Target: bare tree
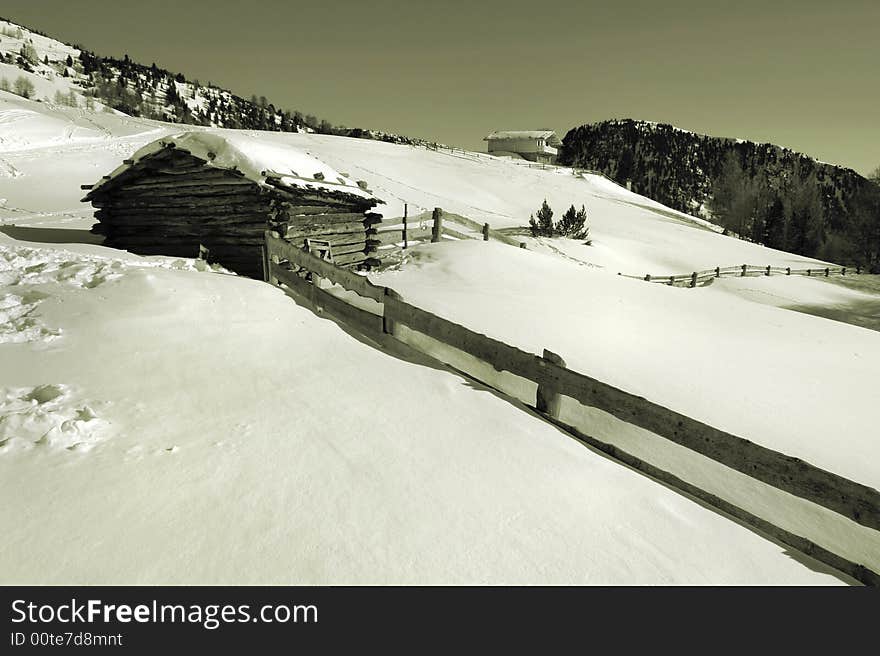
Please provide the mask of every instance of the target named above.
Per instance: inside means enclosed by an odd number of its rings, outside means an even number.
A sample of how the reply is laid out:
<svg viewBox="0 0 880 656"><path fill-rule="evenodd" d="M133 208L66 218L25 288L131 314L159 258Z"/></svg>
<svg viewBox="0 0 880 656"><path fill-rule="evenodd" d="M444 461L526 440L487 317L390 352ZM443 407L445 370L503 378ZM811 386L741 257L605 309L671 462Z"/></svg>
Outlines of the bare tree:
<svg viewBox="0 0 880 656"><path fill-rule="evenodd" d="M15 94L27 99L32 97L35 92L35 88L32 82L23 76L20 76L15 80L13 89Z"/></svg>

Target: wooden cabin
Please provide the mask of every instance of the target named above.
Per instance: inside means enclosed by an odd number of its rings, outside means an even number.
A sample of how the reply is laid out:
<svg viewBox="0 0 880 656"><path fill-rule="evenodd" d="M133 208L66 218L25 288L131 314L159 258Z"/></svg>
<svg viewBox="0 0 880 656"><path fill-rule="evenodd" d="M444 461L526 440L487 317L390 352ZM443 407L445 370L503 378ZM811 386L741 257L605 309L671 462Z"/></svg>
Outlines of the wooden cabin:
<svg viewBox="0 0 880 656"><path fill-rule="evenodd" d="M483 140L488 142L488 153L496 156L521 158L538 163L553 163L558 153L558 148L562 143L553 130L538 130L536 131L496 131L486 136Z"/></svg>
<svg viewBox="0 0 880 656"><path fill-rule="evenodd" d="M261 278L263 233L267 228L276 230L298 245L317 243L340 267L367 268L379 264L375 224L381 223L381 216L371 211L380 202L368 190L305 153L273 143L253 141L245 135L220 135L206 131L186 133L152 142L95 185L83 185L90 190L82 201L93 203L98 224L92 229L105 235L105 244L139 254L197 257L207 249L209 260L245 276Z"/></svg>

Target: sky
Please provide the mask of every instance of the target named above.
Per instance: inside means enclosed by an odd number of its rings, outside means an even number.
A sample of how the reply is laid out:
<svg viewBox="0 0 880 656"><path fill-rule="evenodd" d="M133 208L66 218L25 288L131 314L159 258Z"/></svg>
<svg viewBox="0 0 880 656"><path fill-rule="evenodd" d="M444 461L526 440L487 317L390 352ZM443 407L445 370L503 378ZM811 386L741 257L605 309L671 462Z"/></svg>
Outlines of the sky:
<svg viewBox="0 0 880 656"><path fill-rule="evenodd" d="M626 117L670 123L696 132L776 143L865 174L880 165L880 1L876 0L743 0L733 3L711 0L526 2L522 0L322 0L300 1L156 0L2 0L0 15L100 54L134 59L224 87L242 96L266 96L276 107L299 110L345 126L379 129L485 151L483 136L496 129L555 129L561 134L583 123Z"/></svg>

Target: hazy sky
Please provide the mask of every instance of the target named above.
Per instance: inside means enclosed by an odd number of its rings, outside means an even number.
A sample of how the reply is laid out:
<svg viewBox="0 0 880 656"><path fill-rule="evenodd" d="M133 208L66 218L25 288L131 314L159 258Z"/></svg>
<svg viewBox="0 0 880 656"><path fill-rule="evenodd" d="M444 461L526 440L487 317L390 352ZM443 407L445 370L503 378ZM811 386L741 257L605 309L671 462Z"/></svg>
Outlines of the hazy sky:
<svg viewBox="0 0 880 656"><path fill-rule="evenodd" d="M880 165L880 0L676 1L542 2L514 0L335 0L234 2L225 0L2 0L0 15L102 54L130 57L224 87L242 96L264 95L278 107L300 110L346 126L376 128L483 150L482 137L493 129L555 128L561 135L573 126L614 117L629 117L666 122L699 132L774 142L865 173Z"/></svg>

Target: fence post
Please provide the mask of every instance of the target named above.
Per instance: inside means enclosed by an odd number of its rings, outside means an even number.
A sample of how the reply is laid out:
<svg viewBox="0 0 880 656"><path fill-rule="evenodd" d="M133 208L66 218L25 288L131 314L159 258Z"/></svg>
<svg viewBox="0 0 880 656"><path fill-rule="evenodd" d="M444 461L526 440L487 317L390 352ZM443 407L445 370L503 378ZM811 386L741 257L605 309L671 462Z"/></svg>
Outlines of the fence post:
<svg viewBox="0 0 880 656"><path fill-rule="evenodd" d="M644 280L650 282L652 277L651 274L646 274L644 278Z"/></svg>
<svg viewBox="0 0 880 656"><path fill-rule="evenodd" d="M555 389L549 388L543 384L539 384L536 397L536 410L553 418L558 419L560 414L561 394ZM566 366L564 360L558 355L544 348L542 360L562 367Z"/></svg>
<svg viewBox="0 0 880 656"><path fill-rule="evenodd" d="M433 211L433 222L431 243L436 243L441 241L442 233L442 216L443 212L441 208L437 207Z"/></svg>
<svg viewBox="0 0 880 656"><path fill-rule="evenodd" d="M715 270L715 276L716 278L720 278L720 267L716 267Z"/></svg>
<svg viewBox="0 0 880 656"><path fill-rule="evenodd" d="M741 268L742 268L741 277L745 277L746 275L747 265L745 264L743 264Z"/></svg>
<svg viewBox="0 0 880 656"><path fill-rule="evenodd" d="M269 267L267 261L266 271L267 269L267 279L269 283L276 286L280 286L280 281L275 277L271 275L271 268ZM280 259L277 255L273 255L268 259L272 264L279 265L280 263ZM276 231L271 231L270 236L276 239L280 238L280 234ZM264 247L268 256L268 245L264 240Z"/></svg>
<svg viewBox="0 0 880 656"><path fill-rule="evenodd" d="M691 288L695 288L696 287L697 279L697 272L693 272L691 276L690 286Z"/></svg>
<svg viewBox="0 0 880 656"><path fill-rule="evenodd" d="M770 276L771 274L771 266L767 264L765 276Z"/></svg>
<svg viewBox="0 0 880 656"><path fill-rule="evenodd" d="M403 249L407 249L408 247L407 221L408 217L408 204L405 204L404 208L403 227L402 233L403 243Z"/></svg>
<svg viewBox="0 0 880 656"><path fill-rule="evenodd" d="M485 241L489 241L489 233L490 227L489 223L484 223L482 230L483 240Z"/></svg>
<svg viewBox="0 0 880 656"><path fill-rule="evenodd" d="M807 271L807 276L810 277L811 277L811 269L808 268Z"/></svg>
<svg viewBox="0 0 880 656"><path fill-rule="evenodd" d="M668 284L671 286L674 286L674 276L671 276L670 275Z"/></svg>
<svg viewBox="0 0 880 656"><path fill-rule="evenodd" d="M270 283L276 286L280 286L280 281L270 273L269 278ZM272 264L276 265L280 265L280 258L276 255L272 255L270 260Z"/></svg>
<svg viewBox="0 0 880 656"><path fill-rule="evenodd" d="M825 277L828 277L830 272L829 268L826 267L825 270Z"/></svg>
<svg viewBox="0 0 880 656"><path fill-rule="evenodd" d="M841 271L841 275L844 276L846 275L846 267L842 267Z"/></svg>
<svg viewBox="0 0 880 656"><path fill-rule="evenodd" d="M388 305L384 303L383 312L383 333L394 336L397 334L396 323L389 315L388 310ZM401 296L398 292L388 287L384 287L384 296L392 299L401 300Z"/></svg>
<svg viewBox="0 0 880 656"><path fill-rule="evenodd" d="M268 252L265 240L261 247L262 257L262 264L263 278L264 282L269 282L269 271Z"/></svg>
<svg viewBox="0 0 880 656"><path fill-rule="evenodd" d="M786 275L789 276L791 275L791 267L786 267Z"/></svg>

